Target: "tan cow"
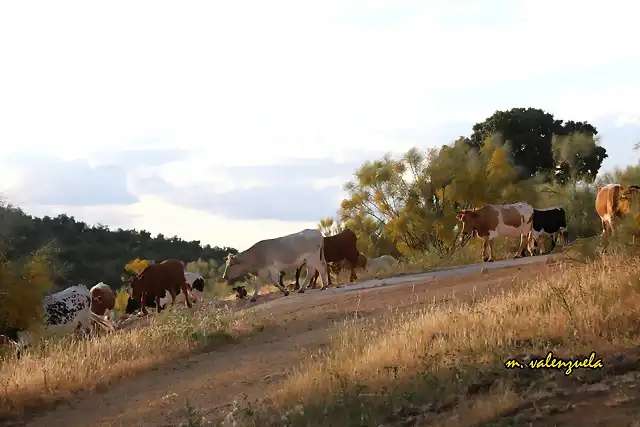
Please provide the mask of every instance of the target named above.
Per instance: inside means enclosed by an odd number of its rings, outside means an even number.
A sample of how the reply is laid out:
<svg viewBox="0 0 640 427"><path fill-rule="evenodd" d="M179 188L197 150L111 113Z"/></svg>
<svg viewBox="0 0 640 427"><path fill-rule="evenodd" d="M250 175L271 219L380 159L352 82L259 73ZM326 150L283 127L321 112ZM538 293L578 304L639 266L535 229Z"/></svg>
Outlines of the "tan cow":
<svg viewBox="0 0 640 427"><path fill-rule="evenodd" d="M615 219L619 219L628 214L631 208L631 203L640 193L640 186L633 185L628 187L617 184L607 184L599 189L595 201L595 209L601 219L602 229L602 236L606 233L608 227L612 235L614 231L613 223Z"/></svg>
<svg viewBox="0 0 640 427"><path fill-rule="evenodd" d="M320 231L313 229L305 229L299 232L275 238L262 240L256 243L246 250L235 255L229 254L227 258L225 269L221 278L228 281L245 274L250 273L256 276L254 292L250 302L255 302L263 283L270 282L279 288L286 297L290 292L280 284L281 278L281 271L291 268L298 268L302 265L307 265L307 275L299 293L304 293L311 279L313 271L318 270L322 281L321 291L327 288L327 264L324 257L324 238Z"/></svg>
<svg viewBox="0 0 640 427"><path fill-rule="evenodd" d="M110 287L102 282L100 282L92 287L90 290L91 300L91 311L95 314L111 321L115 320L114 318L115 312L113 311L115 306L115 295Z"/></svg>
<svg viewBox="0 0 640 427"><path fill-rule="evenodd" d="M494 238L502 236L513 237L520 235L521 239L519 249L513 258L520 258L526 245L531 256L528 241L529 234L532 228L532 217L534 209L528 203L520 202L520 203L501 205L486 205L476 210L461 210L455 218L462 222L461 241L461 247L465 246L472 237L477 236L481 237L484 243L482 256L484 262L492 262L492 247Z"/></svg>

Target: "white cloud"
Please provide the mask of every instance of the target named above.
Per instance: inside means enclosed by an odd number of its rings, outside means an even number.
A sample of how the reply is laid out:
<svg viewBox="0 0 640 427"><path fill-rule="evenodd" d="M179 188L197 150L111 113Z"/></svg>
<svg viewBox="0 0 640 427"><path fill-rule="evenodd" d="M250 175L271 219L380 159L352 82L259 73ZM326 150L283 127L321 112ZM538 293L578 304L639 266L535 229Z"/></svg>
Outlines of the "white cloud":
<svg viewBox="0 0 640 427"><path fill-rule="evenodd" d="M536 2L478 1L342 0L307 2L289 0L224 2L114 1L106 3L75 1L2 1L0 7L0 134L4 154L29 153L49 154L64 160L88 159L93 166L118 162L123 150L182 148L188 153L172 162L128 165L127 190L142 196L141 181L157 176L176 186L203 185L217 192L266 184L258 177L230 176L221 166L264 165L312 158L345 161L355 152L393 151L448 142L426 138L452 122L477 122L499 109L530 105L553 112L557 117L593 121L603 116L640 117L638 80L622 81L612 76L610 84L571 84L577 77L597 67L614 76L628 63L640 68L640 35L635 29L638 6L622 0L604 2L564 0ZM190 217L189 225L154 212L155 202L145 200L123 210L138 213L137 222L193 234L191 223L205 222L211 233L228 233L212 244L233 244L254 239L253 230L265 230L265 223L223 220L206 213L161 205L179 217ZM3 187L17 188L21 178L17 172L0 168ZM341 184L332 174L313 180L311 186L320 189ZM73 211L97 219L100 209L77 208ZM543 89L526 91L533 83ZM271 230L286 230L286 222Z"/></svg>

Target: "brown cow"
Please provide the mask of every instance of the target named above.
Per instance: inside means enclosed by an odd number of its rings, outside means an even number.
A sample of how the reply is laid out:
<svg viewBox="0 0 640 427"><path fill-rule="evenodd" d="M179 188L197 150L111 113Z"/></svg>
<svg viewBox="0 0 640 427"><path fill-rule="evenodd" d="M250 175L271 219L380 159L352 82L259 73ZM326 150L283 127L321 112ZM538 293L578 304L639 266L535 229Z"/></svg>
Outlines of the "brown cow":
<svg viewBox="0 0 640 427"><path fill-rule="evenodd" d="M595 201L595 209L601 219L602 231L602 235L606 234L607 228L608 227L612 235L614 231L613 223L615 219L619 219L628 214L631 208L631 203L637 196L640 192L640 186L633 185L628 187L617 184L607 184L599 189Z"/></svg>
<svg viewBox="0 0 640 427"><path fill-rule="evenodd" d="M145 302L147 295L152 295L155 297L157 310L158 313L162 310L160 300L164 296L167 291L171 294L172 306L175 302L176 290L178 287L182 290L188 308L192 308L191 300L189 297L189 286L185 278L184 269L184 265L181 260L173 259L169 259L157 264L153 264L149 265L140 273L132 279L131 285L132 291L129 300L134 300L139 299L143 314L148 314Z"/></svg>
<svg viewBox="0 0 640 427"><path fill-rule="evenodd" d="M99 316L107 317L107 313L110 316L115 306L115 295L110 287L102 282L101 282L90 288L91 301L90 306L93 313Z"/></svg>
<svg viewBox="0 0 640 427"><path fill-rule="evenodd" d="M344 260L348 262L351 268L350 282L357 280L355 269L362 260L357 249L357 237L353 231L347 228L339 233L332 236L328 236L324 237L324 256L327 263L335 263L331 268L334 272L339 273L341 267L339 263ZM315 290L319 272L316 270L311 280L311 288ZM295 289L299 289L299 278L302 266L296 270L295 279ZM331 285L331 275L328 270L328 284ZM282 283L283 272L280 272L280 280Z"/></svg>
<svg viewBox="0 0 640 427"><path fill-rule="evenodd" d="M483 262L493 262L492 251L493 240L498 236L514 237L520 235L521 239L519 249L513 258L521 258L526 243L528 243L529 234L532 228L532 218L534 209L527 203L521 202L516 204L498 205L486 205L476 210L464 210L458 213L456 217L462 224L461 237L462 243L460 247L464 247L471 237L478 236L484 240L483 253ZM532 255L529 245L527 245L530 255Z"/></svg>

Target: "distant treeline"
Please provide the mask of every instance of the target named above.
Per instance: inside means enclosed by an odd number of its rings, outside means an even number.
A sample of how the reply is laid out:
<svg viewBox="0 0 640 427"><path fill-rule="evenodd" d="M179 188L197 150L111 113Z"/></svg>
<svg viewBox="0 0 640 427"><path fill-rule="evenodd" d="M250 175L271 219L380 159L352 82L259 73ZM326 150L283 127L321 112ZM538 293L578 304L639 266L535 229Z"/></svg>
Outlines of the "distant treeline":
<svg viewBox="0 0 640 427"><path fill-rule="evenodd" d="M10 260L21 258L47 245L51 248L56 272L54 279L56 290L80 283L90 286L101 281L115 288L120 287L125 265L133 259L138 258L159 261L170 258L177 258L187 263L199 260L215 260L219 262L229 253L238 253L234 248L203 245L198 241L185 241L176 236L168 238L159 233L155 238L147 231L117 229L111 232L105 225L90 226L65 214L54 217L37 218L26 214L20 209L9 205L2 205L0 209L0 243L6 258Z"/></svg>

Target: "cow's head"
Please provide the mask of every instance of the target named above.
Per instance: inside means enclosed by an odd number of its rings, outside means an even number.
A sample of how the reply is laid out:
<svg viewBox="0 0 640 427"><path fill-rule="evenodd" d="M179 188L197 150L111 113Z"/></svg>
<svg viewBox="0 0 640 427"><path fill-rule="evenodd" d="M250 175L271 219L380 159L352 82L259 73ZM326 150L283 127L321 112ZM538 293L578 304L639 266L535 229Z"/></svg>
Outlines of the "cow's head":
<svg viewBox="0 0 640 427"><path fill-rule="evenodd" d="M244 265L243 265L242 261L238 258L238 254L234 255L229 253L226 259L225 269L223 273L222 279L227 281L229 284L231 280L245 273Z"/></svg>
<svg viewBox="0 0 640 427"><path fill-rule="evenodd" d="M463 210L456 215L456 219L462 223L462 227L460 239L461 239L461 247L465 246L471 238L475 236L477 232L478 222L480 218L478 212L469 210Z"/></svg>

